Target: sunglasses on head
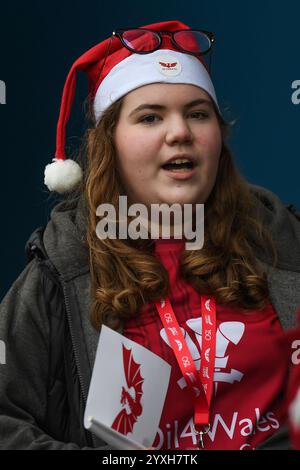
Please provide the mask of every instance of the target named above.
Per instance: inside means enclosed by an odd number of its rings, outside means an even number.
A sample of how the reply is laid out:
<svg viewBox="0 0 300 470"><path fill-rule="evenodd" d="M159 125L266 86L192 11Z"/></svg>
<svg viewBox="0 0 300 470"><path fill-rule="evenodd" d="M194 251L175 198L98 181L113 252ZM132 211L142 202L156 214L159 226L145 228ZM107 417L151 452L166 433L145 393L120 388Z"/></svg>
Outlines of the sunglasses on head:
<svg viewBox="0 0 300 470"><path fill-rule="evenodd" d="M163 38L163 34L170 36L172 44L180 51L194 55L205 55L210 51L215 40L214 34L210 32L202 30L190 29L171 31L156 31L144 28L128 28L126 29L115 29L112 34L113 36L118 37L124 46L125 47L132 52L140 54L145 54L153 52L159 49L162 43Z"/></svg>

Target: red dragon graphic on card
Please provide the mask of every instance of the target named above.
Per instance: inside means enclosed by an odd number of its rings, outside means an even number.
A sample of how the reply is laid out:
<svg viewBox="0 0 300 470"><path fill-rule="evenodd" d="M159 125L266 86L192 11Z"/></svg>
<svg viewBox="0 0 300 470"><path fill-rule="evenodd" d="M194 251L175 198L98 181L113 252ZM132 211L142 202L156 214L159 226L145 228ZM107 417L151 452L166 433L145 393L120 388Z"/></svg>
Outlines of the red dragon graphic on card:
<svg viewBox="0 0 300 470"><path fill-rule="evenodd" d="M141 404L141 400L143 393L142 387L144 380L141 374L141 365L135 362L133 357L132 350L126 348L123 344L123 359L124 369L127 387L122 386L122 389L120 402L122 406L122 410L117 415L111 427L121 433L125 435L133 431L134 424L136 423L138 418L142 413L143 409Z"/></svg>

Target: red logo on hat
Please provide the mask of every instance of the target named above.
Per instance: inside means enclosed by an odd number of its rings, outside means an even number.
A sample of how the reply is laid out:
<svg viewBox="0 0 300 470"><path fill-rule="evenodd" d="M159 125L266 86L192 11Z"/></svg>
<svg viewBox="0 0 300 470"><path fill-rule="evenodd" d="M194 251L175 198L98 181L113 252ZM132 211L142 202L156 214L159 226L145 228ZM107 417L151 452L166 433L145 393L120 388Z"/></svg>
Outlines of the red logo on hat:
<svg viewBox="0 0 300 470"><path fill-rule="evenodd" d="M173 56L173 54L166 54L159 56L155 61L155 62L159 72L164 75L167 76L176 76L180 74L182 69L180 61Z"/></svg>
<svg viewBox="0 0 300 470"><path fill-rule="evenodd" d="M171 63L169 63L159 62L160 65L167 68L172 68L176 66L177 64L177 62Z"/></svg>

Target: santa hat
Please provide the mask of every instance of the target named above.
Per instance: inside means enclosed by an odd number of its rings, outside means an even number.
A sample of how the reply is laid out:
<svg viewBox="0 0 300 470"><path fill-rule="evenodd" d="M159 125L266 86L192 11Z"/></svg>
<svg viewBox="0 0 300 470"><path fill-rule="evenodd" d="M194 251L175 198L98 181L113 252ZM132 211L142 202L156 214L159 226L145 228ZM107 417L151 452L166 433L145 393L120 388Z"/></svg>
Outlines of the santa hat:
<svg viewBox="0 0 300 470"><path fill-rule="evenodd" d="M50 191L62 193L73 190L82 180L82 171L79 165L72 159L67 159L65 151L66 135L66 127L70 114L75 93L76 75L78 71L84 71L88 78L88 90L93 102L93 106L96 122L100 120L103 113L110 105L131 91L141 86L153 83L169 83L192 84L200 87L206 91L219 109L214 87L202 56L195 56L178 51L168 36L164 35L160 49L147 54L138 54L126 49L118 38L104 40L83 54L73 64L68 75L64 86L56 135L56 148L55 157L51 164L46 165L44 181ZM142 27L157 31L162 30L172 31L191 28L178 21L168 21L147 25Z"/></svg>

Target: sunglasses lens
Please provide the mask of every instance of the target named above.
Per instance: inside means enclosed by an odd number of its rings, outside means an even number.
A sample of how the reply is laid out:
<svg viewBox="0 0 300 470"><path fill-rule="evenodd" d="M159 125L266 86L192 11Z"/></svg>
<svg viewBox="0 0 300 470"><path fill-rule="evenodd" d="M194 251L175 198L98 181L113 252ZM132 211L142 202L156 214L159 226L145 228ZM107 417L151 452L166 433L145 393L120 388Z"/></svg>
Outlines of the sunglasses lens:
<svg viewBox="0 0 300 470"><path fill-rule="evenodd" d="M128 47L134 50L139 51L145 51L145 52L154 50L159 44L159 39L156 34L149 31L144 31L140 29L132 29L123 32L122 35L123 40Z"/></svg>
<svg viewBox="0 0 300 470"><path fill-rule="evenodd" d="M199 53L203 54L209 51L211 47L211 41L209 37L204 33L197 31L190 30L188 31L184 31L178 32L174 34L174 38L177 44L183 49L190 52L195 53Z"/></svg>

